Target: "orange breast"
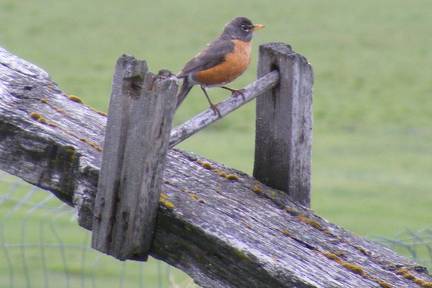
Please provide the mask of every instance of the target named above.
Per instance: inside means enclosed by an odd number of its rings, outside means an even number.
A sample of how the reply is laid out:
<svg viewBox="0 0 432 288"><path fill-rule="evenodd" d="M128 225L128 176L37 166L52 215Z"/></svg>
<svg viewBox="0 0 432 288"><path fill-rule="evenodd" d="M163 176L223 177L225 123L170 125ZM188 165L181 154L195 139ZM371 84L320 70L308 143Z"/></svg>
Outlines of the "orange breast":
<svg viewBox="0 0 432 288"><path fill-rule="evenodd" d="M234 44L234 50L230 53L225 56L225 60L220 64L206 70L200 71L193 75L195 81L208 86L224 85L232 81L242 74L247 68L250 62L251 48L250 42L248 42L237 40L233 40Z"/></svg>

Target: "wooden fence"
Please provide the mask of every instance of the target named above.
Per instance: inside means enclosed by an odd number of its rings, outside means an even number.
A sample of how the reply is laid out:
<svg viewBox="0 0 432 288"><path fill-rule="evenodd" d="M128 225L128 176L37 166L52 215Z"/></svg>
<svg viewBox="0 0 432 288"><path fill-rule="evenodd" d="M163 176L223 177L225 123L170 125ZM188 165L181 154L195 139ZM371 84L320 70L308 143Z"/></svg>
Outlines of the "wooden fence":
<svg viewBox="0 0 432 288"><path fill-rule="evenodd" d="M126 56L121 57L117 63L108 119L101 113L87 106L77 97L64 94L51 80L46 72L0 48L0 168L53 193L60 199L76 208L80 226L93 231L93 247L121 259L145 260L149 254L187 272L201 287L432 287L432 279L425 268L379 245L356 236L317 216L309 208L310 190L312 71L305 58L293 51L286 44L274 43L261 46L257 80L245 88L245 99L229 98L218 106L223 116L257 96L257 120L254 177L193 154L169 148L218 119L209 109L179 127L171 129L177 83L176 79L165 71L157 75L150 73L145 62Z"/></svg>
<svg viewBox="0 0 432 288"><path fill-rule="evenodd" d="M169 142L176 144L261 94L257 101L256 140L254 175L256 179L269 186L285 192L294 200L306 206L310 204L310 188L312 117L312 70L305 58L293 52L289 46L280 43L261 46L258 70L258 76L262 80L245 89L243 97L232 97L219 105L220 115L209 109L173 131L173 139L181 135L180 139L170 141L171 122L175 111L177 87L176 78L169 75L154 75L148 71L146 63L129 56L123 56L118 60L114 77L103 152L101 171L96 198L93 222L93 247L123 260L132 258L145 259L150 249L160 194L160 186Z"/></svg>

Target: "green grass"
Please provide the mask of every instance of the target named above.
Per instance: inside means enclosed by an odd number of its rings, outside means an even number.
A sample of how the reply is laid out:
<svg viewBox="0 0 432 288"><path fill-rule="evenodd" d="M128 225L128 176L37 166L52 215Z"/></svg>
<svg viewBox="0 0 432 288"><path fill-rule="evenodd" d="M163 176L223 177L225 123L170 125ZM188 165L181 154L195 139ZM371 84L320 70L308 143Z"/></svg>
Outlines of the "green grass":
<svg viewBox="0 0 432 288"><path fill-rule="evenodd" d="M241 87L254 79L258 44L273 41L287 42L310 60L315 72L314 94L313 191L313 209L326 218L360 235L391 237L408 228L415 229L430 227L432 220L432 178L430 174L432 170L432 91L430 67L432 67L432 39L430 35L432 2L427 0L335 1L257 1L197 1L132 1L84 1L2 0L0 4L0 17L4 28L0 32L0 45L46 69L63 90L81 97L88 104L102 110L107 108L114 64L119 54L128 53L147 60L153 72L163 68L179 71L184 63L219 33L224 23L235 16L244 15L267 26L255 36L254 60L249 71L230 86ZM253 161L254 107L249 105L179 146L250 173ZM198 89L194 89L177 114L175 122L180 123L206 107L205 99ZM226 96L226 92L215 89L209 93L218 100Z"/></svg>

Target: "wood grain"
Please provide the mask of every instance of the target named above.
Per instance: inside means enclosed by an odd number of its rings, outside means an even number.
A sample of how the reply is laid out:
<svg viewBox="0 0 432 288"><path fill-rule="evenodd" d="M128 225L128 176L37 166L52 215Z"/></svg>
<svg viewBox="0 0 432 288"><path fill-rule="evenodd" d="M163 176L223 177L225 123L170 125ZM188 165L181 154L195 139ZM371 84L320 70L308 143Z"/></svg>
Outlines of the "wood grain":
<svg viewBox="0 0 432 288"><path fill-rule="evenodd" d="M356 287L428 287L432 280L426 269L380 245L352 234L320 217L301 205L290 200L286 193L273 189L245 174L204 158L174 149L169 151L163 178L161 198L151 255L179 268L187 273L202 287ZM0 168L29 182L50 191L77 210L80 225L87 229L92 229L93 206L101 163L101 153L97 148L102 144L106 118L85 105L72 101L52 82L44 71L0 48L0 163ZM33 111L46 118L45 123L30 116Z"/></svg>
<svg viewBox="0 0 432 288"><path fill-rule="evenodd" d="M304 57L293 51L288 45L281 43L271 43L260 46L260 55L258 67L258 79L272 71L278 71L280 76L279 85L273 89L268 90L257 98L256 105L256 139L255 148L254 177L274 188L284 191L295 200L305 206L310 207L311 175L312 114L312 89L313 79L312 68Z"/></svg>
<svg viewBox="0 0 432 288"><path fill-rule="evenodd" d="M149 72L145 61L140 61L130 56L124 55L118 59L113 81L113 85L104 144L102 163L95 206L93 222L92 247L98 250L111 255L121 260L132 258L146 259L151 245L160 195L160 187L168 146L169 134L175 107L175 97L177 89L177 85L175 80L156 76Z"/></svg>

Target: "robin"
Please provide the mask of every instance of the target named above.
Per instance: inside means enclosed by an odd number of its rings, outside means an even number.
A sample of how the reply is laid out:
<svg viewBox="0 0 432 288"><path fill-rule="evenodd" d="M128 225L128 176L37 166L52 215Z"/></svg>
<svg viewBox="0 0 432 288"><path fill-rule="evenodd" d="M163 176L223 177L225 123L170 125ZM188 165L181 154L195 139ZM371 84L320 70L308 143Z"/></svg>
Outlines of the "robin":
<svg viewBox="0 0 432 288"><path fill-rule="evenodd" d="M236 17L226 25L221 35L212 42L208 44L206 48L188 62L177 76L179 78L183 78L183 83L177 97L177 107L180 105L194 85L199 85L204 93L212 109L220 116L220 112L210 99L206 89L210 87L219 87L231 91L233 96L242 95L242 90L238 90L223 86L240 76L247 68L250 62L251 54L251 42L253 32L264 27L262 24L254 24L248 19L244 17Z"/></svg>

